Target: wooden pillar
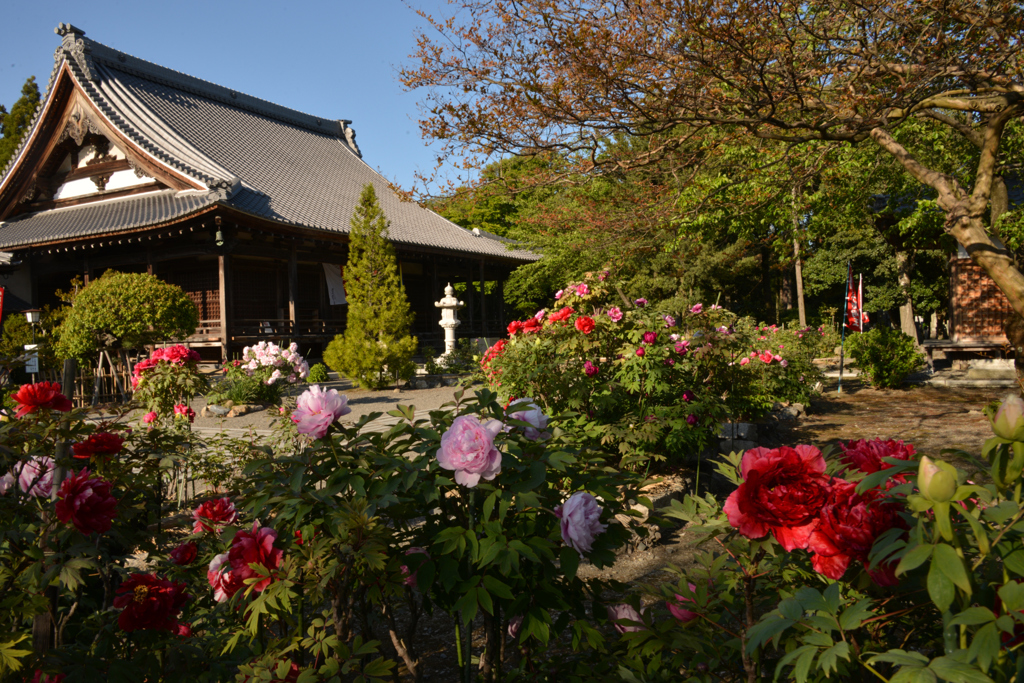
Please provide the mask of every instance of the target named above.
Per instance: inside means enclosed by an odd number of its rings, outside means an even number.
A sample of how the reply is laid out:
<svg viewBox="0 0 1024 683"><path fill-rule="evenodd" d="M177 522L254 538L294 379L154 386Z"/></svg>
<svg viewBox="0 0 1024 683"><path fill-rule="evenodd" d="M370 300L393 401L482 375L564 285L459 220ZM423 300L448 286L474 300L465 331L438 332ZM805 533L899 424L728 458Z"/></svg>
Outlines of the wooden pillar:
<svg viewBox="0 0 1024 683"><path fill-rule="evenodd" d="M156 269L155 264L153 260L153 255L151 250L147 250L146 255L147 270L147 274L152 275L156 275Z"/></svg>
<svg viewBox="0 0 1024 683"><path fill-rule="evenodd" d="M505 316L504 301L504 284L505 280L500 275L499 278L496 282L496 292L498 300L498 335L501 336L502 332L505 328L507 323Z"/></svg>
<svg viewBox="0 0 1024 683"><path fill-rule="evenodd" d="M230 356L230 343L231 337L229 307L231 299L230 294L231 277L230 266L230 256L226 254L219 254L218 259L219 283L219 303L221 336L222 360L228 360Z"/></svg>
<svg viewBox="0 0 1024 683"><path fill-rule="evenodd" d="M298 285L297 264L297 248L293 243L289 251L289 255L287 272L288 290L288 312L291 329L291 333L293 336L297 334L297 320L296 301Z"/></svg>
<svg viewBox="0 0 1024 683"><path fill-rule="evenodd" d="M469 335L473 337L476 332L474 324L474 281L471 270L465 277L466 285L466 305L465 309L468 313L468 327Z"/></svg>
<svg viewBox="0 0 1024 683"><path fill-rule="evenodd" d="M488 331L489 331L487 314L486 297L485 260L481 259L479 266L480 298L481 306L482 337L486 338L489 336Z"/></svg>

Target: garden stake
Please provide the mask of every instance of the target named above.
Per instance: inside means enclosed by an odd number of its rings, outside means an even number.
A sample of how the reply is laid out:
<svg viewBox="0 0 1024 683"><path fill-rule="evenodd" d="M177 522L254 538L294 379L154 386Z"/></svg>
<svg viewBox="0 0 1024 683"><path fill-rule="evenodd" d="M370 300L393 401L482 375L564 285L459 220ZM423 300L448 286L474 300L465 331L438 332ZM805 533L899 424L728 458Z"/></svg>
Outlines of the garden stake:
<svg viewBox="0 0 1024 683"><path fill-rule="evenodd" d="M839 376L837 394L841 395L841 391L844 363L845 340L846 320L846 312L848 304L848 299L850 292L850 287L852 283L852 261L848 261L848 279L846 293L845 293L841 319L841 347L839 371Z"/></svg>

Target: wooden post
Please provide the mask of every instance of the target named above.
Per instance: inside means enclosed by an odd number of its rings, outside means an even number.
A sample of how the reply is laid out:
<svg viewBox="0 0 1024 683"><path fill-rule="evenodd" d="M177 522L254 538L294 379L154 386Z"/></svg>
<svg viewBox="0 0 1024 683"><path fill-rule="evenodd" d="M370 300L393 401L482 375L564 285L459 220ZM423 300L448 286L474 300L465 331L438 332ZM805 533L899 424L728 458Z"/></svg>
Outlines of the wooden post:
<svg viewBox="0 0 1024 683"><path fill-rule="evenodd" d="M229 256L225 254L218 254L219 293L219 301L222 356L222 360L229 360L231 333L229 329L230 319L228 313L228 305L229 301L228 290L230 282L230 263Z"/></svg>
<svg viewBox="0 0 1024 683"><path fill-rule="evenodd" d="M482 336L486 339L488 336L488 325L486 299L485 260L481 259L479 266L480 298L481 306Z"/></svg>
<svg viewBox="0 0 1024 683"><path fill-rule="evenodd" d="M296 301L298 285L297 264L297 251L296 247L293 243L289 251L289 256L287 270L288 292L288 306L292 337L296 335L298 327L297 322Z"/></svg>

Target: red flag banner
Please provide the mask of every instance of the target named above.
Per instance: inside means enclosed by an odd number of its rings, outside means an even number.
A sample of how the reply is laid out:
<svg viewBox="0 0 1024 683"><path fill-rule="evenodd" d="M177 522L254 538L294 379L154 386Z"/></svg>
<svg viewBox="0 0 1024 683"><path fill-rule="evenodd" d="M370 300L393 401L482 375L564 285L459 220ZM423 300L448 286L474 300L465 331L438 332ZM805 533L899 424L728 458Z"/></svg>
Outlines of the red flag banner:
<svg viewBox="0 0 1024 683"><path fill-rule="evenodd" d="M862 275L859 279L859 283L856 290L853 285L852 274L852 266L848 273L848 277L846 301L845 322L847 329L851 331L864 332L864 324L868 322L867 314L863 310L863 292Z"/></svg>

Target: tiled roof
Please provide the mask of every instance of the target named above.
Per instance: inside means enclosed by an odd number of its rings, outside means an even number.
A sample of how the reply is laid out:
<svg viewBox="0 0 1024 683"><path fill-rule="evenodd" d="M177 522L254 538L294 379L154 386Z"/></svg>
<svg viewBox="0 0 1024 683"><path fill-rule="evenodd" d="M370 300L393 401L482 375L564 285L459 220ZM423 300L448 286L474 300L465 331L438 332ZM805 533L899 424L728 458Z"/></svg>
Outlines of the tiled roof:
<svg viewBox="0 0 1024 683"><path fill-rule="evenodd" d="M211 206L224 198L222 191L186 192L162 191L24 215L0 224L0 243L5 248L13 248L46 241L39 236L60 236L63 240L131 230L182 218Z"/></svg>
<svg viewBox="0 0 1024 683"><path fill-rule="evenodd" d="M386 180L360 158L348 121L322 119L261 100L121 53L84 37L83 32L68 26L57 59L66 59L77 81L115 127L154 157L208 187L221 189L222 204L280 223L345 234L364 185L374 184L381 207L390 222L390 239L399 246L421 246L466 254L530 261L538 257L527 250L508 250L505 241L487 233L475 234L396 194ZM164 198L158 209L149 195L123 199L123 208L61 209L78 212L79 221L97 221L95 232L115 230L132 216L136 224L144 225L146 215L165 217L179 208L185 216L184 202ZM72 225L53 210L0 225L0 247L14 246L13 237L38 241L82 235L82 222ZM126 208L138 202L139 209Z"/></svg>

